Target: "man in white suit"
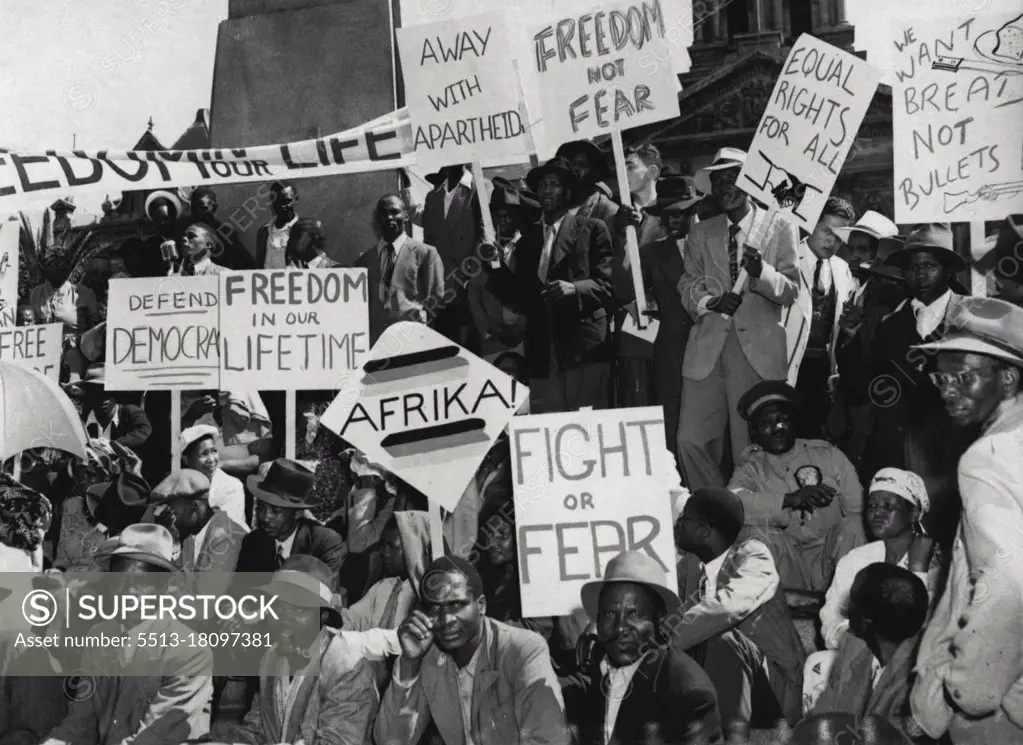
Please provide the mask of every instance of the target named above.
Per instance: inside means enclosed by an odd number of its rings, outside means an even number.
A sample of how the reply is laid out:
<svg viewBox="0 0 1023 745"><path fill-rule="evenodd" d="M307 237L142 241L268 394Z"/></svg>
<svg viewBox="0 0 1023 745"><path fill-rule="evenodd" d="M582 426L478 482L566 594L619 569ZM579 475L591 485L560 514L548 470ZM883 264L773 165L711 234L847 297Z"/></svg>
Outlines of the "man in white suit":
<svg viewBox="0 0 1023 745"><path fill-rule="evenodd" d="M706 191L706 185L723 213L696 225L690 234L685 272L678 285L683 305L696 321L689 338L682 370L684 378L678 437L679 458L684 468L689 490L725 486L726 477L721 468L726 438L730 437L733 466L749 444L749 432L737 409L739 398L761 380L785 380L787 373L786 335L780 319L784 308L795 302L798 293L797 230L784 214L779 214L757 248L746 245L751 236L761 231L768 212L757 206L735 183L747 153L732 147L717 152L714 162L697 174L697 186ZM744 295L731 292L742 265L749 276Z"/></svg>
<svg viewBox="0 0 1023 745"><path fill-rule="evenodd" d="M838 331L838 322L847 301L855 291L856 283L846 261L835 254L842 241L836 231L849 227L855 217L854 209L845 199L829 196L812 234L799 243L797 250L799 289L797 301L783 311L783 323L786 330L788 354L788 382L800 392L803 402L802 415L797 423L797 436L805 438L819 438L823 436L824 425L830 408L828 381L832 371L832 343Z"/></svg>

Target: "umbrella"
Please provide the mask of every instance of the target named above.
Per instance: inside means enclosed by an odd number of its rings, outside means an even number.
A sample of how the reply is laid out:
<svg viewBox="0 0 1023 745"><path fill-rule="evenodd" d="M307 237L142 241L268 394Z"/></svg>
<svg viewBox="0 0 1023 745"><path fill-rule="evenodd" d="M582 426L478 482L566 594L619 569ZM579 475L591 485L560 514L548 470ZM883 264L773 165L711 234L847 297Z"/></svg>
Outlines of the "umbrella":
<svg viewBox="0 0 1023 745"><path fill-rule="evenodd" d="M0 461L8 459L23 451L35 448L50 448L65 451L81 458L86 458L87 435L77 410L65 393L47 377L31 369L0 361Z"/></svg>

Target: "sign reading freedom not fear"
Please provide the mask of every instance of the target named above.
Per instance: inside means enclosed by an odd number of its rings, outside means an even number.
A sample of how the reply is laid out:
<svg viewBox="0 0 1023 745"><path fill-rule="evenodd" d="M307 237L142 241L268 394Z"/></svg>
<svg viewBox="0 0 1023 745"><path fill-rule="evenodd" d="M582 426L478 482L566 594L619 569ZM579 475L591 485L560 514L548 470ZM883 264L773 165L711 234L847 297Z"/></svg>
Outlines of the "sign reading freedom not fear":
<svg viewBox="0 0 1023 745"><path fill-rule="evenodd" d="M575 412L516 417L509 424L522 608L524 617L567 615L580 605L580 590L586 582L602 578L607 563L623 550L645 551L665 569L670 587L677 587L670 493L662 469L665 446L663 410L657 407L642 408Z"/></svg>

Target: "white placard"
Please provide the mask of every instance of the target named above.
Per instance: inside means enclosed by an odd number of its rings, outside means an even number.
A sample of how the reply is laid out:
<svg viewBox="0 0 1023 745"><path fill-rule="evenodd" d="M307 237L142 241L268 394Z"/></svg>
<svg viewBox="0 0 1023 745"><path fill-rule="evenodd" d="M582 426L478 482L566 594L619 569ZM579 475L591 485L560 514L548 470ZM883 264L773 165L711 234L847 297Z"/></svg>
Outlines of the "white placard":
<svg viewBox="0 0 1023 745"><path fill-rule="evenodd" d="M17 219L0 223L0 326L15 326L17 317L20 246L20 232L23 224Z"/></svg>
<svg viewBox="0 0 1023 745"><path fill-rule="evenodd" d="M7 326L0 328L0 361L35 370L59 384L60 368L63 344L63 324L55 323L26 326Z"/></svg>

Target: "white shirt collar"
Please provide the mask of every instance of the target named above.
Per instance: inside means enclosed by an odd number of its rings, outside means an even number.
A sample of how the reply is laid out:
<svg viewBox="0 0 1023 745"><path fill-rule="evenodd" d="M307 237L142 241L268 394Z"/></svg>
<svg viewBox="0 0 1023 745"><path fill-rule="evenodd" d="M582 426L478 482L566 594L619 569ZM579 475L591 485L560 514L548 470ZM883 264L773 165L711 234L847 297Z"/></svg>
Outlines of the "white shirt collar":
<svg viewBox="0 0 1023 745"><path fill-rule="evenodd" d="M737 222L739 223L733 223L730 219L726 218L729 225L736 224L740 229L741 234L743 238L747 238L750 236L757 209L756 206L751 203L750 208L746 215Z"/></svg>
<svg viewBox="0 0 1023 745"><path fill-rule="evenodd" d="M212 517L194 537L194 554L193 558L197 565L198 565L201 549L212 522Z"/></svg>
<svg viewBox="0 0 1023 745"><path fill-rule="evenodd" d="M704 565L704 569L707 579L706 591L708 596L712 596L716 595L716 587L718 575L723 564L730 551L725 551L719 556Z"/></svg>
<svg viewBox="0 0 1023 745"><path fill-rule="evenodd" d="M548 227L553 228L555 235L560 229L560 227L567 213L564 215L551 225L547 225L545 217L541 219L541 227L545 235L546 235Z"/></svg>
<svg viewBox="0 0 1023 745"><path fill-rule="evenodd" d="M395 259L400 254L401 250L407 239L407 235L403 232L392 242L395 250ZM381 238L378 242L377 247L382 256L382 254L387 244L385 240Z"/></svg>
<svg viewBox="0 0 1023 745"><path fill-rule="evenodd" d="M275 222L276 218L271 219L267 224L270 232L273 233L278 233L288 231L296 224L299 218L297 214L281 228L277 228Z"/></svg>
<svg viewBox="0 0 1023 745"><path fill-rule="evenodd" d="M468 188L471 188L473 184L473 176L471 171L465 170L463 173L461 178L455 186L449 189L447 179L440 186L444 191L450 193L456 190L460 186L464 186Z"/></svg>
<svg viewBox="0 0 1023 745"><path fill-rule="evenodd" d="M297 527L288 538L283 541L275 541L276 548L280 548L285 558L290 558L292 551L295 538L297 534Z"/></svg>
<svg viewBox="0 0 1023 745"><path fill-rule="evenodd" d="M952 297L952 290L947 290L944 294L928 306L916 298L911 300L911 307L916 317L916 323L917 331L921 338L925 338L936 331L943 321Z"/></svg>

